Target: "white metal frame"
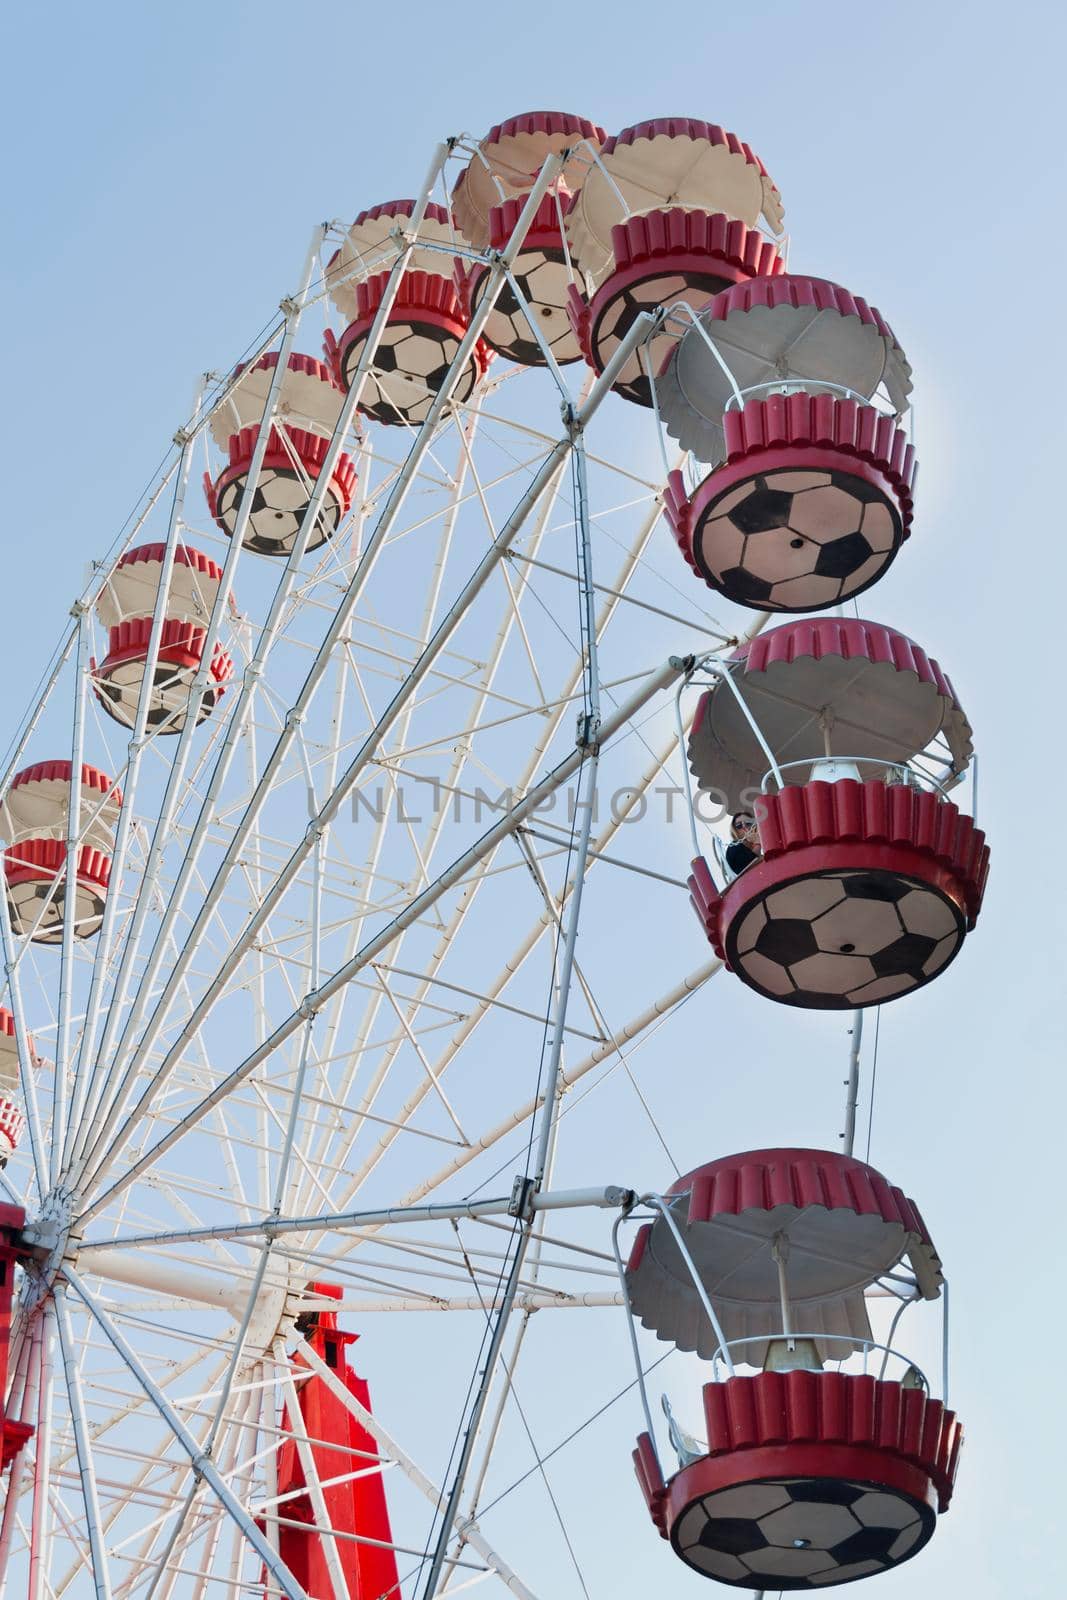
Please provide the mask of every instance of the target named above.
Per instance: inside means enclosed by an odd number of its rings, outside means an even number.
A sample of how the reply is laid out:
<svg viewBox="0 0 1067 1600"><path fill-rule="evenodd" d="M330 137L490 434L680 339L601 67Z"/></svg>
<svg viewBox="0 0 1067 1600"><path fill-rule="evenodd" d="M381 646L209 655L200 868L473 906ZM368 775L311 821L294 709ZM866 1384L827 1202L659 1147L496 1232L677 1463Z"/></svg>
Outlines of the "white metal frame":
<svg viewBox="0 0 1067 1600"><path fill-rule="evenodd" d="M472 1556L479 1575L531 1600L534 1593L477 1525L489 1467L518 1393L515 1370L534 1311L620 1304L608 1255L579 1233L556 1240L550 1218L628 1207L625 1188L551 1188L555 1144L578 1083L587 1094L719 969L710 959L609 1026L580 957L586 879L642 870L610 843L678 758L667 693L683 676L693 641L737 642L679 583L672 608L648 598L660 485L586 445L616 374L661 319L641 317L602 376L565 404L562 432L503 415L511 377L451 416L447 402L560 160L546 162L507 251L492 258L477 313L426 422L413 431L356 432L356 409L424 210L462 147L437 150L410 223L396 239L390 281L288 560L272 564L241 547L289 352L325 297L322 258L331 230L316 230L297 291L249 360L272 348L278 355L234 539L219 537L191 490L211 419L231 385L206 388L124 546L159 537L165 598L180 542L214 550L224 568L182 732L166 739L147 723L165 605L159 603L132 729L108 723L88 684L93 604L110 568L98 567L14 744L5 778L61 738L77 767L103 747L123 795L103 926L94 941L76 940L70 894L58 953L15 938L0 894L0 926L29 1138L6 1175L29 1213L7 1409L38 1430L12 1467L0 1527L0 1575L38 1600L79 1593L87 1574L97 1598L245 1593L266 1569L270 1593L303 1594L281 1559L276 1468L281 1403L296 1411L289 1347L299 1295L312 1278L339 1282L360 1315L419 1306L489 1319L488 1347L448 1480L432 1484L384 1422L357 1405L306 1343L300 1356L340 1396L437 1515L426 1545L394 1528L398 1552L425 1551L425 1567L405 1573L405 1594L454 1592ZM523 1028L530 1063L504 1116L497 1105L470 1131L451 1089L499 1019ZM313 562L305 553L335 462L343 450L359 457L358 505ZM509 757L509 795L482 830L454 820L448 796L477 795L513 728L525 732L525 754ZM605 675L602 650L629 607L669 634L673 650ZM518 1188L497 1200L424 1198L501 1156ZM216 640L235 652L239 674L213 714L197 726ZM410 618L395 612L395 552L429 551ZM418 821L395 814L402 779L438 782L446 803ZM393 804L360 833L347 818L381 777ZM501 885L515 885L507 950L489 938ZM598 781L607 767L626 776L626 796L597 818ZM532 825L575 780L573 827ZM314 1505L325 1506L308 1439L296 1438ZM473 949L481 974L457 985L452 953ZM335 1596L343 1594L336 1540L325 1536ZM538 590L570 596L566 628ZM71 806L68 862L88 822ZM444 750L447 774L433 781L419 767ZM676 884L660 873L662 894L685 915ZM532 1129L525 1156L510 1145Z"/></svg>

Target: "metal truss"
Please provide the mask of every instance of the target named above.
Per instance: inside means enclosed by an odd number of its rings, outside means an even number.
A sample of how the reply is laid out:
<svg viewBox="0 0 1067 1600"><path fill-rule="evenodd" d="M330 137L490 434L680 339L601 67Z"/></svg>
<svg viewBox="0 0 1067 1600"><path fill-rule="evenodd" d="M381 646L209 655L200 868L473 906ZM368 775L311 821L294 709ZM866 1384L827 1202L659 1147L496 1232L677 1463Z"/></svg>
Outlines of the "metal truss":
<svg viewBox="0 0 1067 1600"><path fill-rule="evenodd" d="M279 356L233 540L219 535L195 486L227 382L209 381L137 517L82 595L13 743L3 785L24 762L58 754L101 767L124 791L103 925L94 940L77 939L69 894L58 948L16 937L0 895L7 1007L14 1013L27 1134L2 1183L25 1210L34 1258L23 1275L13 1334L8 1412L37 1430L12 1467L0 1524L0 1567L8 1592L38 1599L304 1594L278 1552L287 1509L276 1480L282 1409L298 1416L296 1384L314 1370L378 1442L387 1479L404 1596L458 1593L468 1585L526 1597L580 1593L578 1558L482 1525L484 1500L538 1459L529 1494L548 1497L571 1544L521 1399L535 1313L619 1306L605 1209L623 1206L631 1174L570 1133L575 1102L594 1096L718 969L709 959L683 976L647 959L647 940L674 941L687 912L677 867L686 849L672 692L692 655L737 642L740 625L709 614L658 529L662 473L646 420L609 397L613 378L656 321L640 317L605 374L570 396L561 372L494 374L467 406L448 401L559 161L548 161L507 251L494 258L469 331L425 423L409 430L360 424L358 405L424 209L467 149L461 139L436 152L411 224L390 249L388 286L289 559L264 561L241 546L289 352L315 342L333 230L316 231L296 290L257 350ZM165 606L159 605L132 730L110 721L92 691L96 596L120 550L152 538L163 546L162 595L185 543L213 555L224 569L182 732L166 737L148 723ZM323 1282L339 1286L345 1325L366 1330L373 1417L295 1331ZM357 502L329 542L307 553L334 463L344 450L359 468ZM347 1593L309 1438L295 1434L336 1600ZM237 675L213 713L197 726L216 640L235 656ZM636 1139L650 1137L638 1096L626 1100ZM72 805L67 859L91 820ZM553 1173L578 1166L585 1188L558 1187ZM395 1363L373 1330L397 1329Z"/></svg>

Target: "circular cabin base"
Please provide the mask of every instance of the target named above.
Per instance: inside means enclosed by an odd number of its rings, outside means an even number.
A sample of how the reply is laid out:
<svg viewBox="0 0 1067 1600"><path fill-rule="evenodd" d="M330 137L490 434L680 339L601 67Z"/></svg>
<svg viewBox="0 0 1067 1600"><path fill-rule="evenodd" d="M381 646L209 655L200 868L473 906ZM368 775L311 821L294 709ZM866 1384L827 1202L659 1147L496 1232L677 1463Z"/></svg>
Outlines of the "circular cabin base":
<svg viewBox="0 0 1067 1600"><path fill-rule="evenodd" d="M757 471L749 460L711 475L693 498L692 552L695 566L706 582L733 602L755 609L789 613L814 610L853 598L878 581L893 560L905 535L893 489L877 470L829 451L771 450Z"/></svg>
<svg viewBox="0 0 1067 1600"><path fill-rule="evenodd" d="M724 420L727 460L687 496L681 474L671 474L664 508L684 558L707 584L736 603L756 609L784 612L816 610L856 596L883 575L911 530L915 453L892 416L854 401L801 393L750 400L741 410L728 412Z"/></svg>
<svg viewBox="0 0 1067 1600"><path fill-rule="evenodd" d="M980 911L990 856L981 831L948 800L905 784L843 779L788 786L756 801L762 856L719 892L702 858L695 861L689 883L692 903L716 952L749 987L778 1002L811 1009L852 1009L891 1000L925 985L951 962Z"/></svg>
<svg viewBox="0 0 1067 1600"><path fill-rule="evenodd" d="M184 727L196 667L159 661L155 669L147 716L147 727L158 734L179 734ZM104 708L113 719L127 728L133 727L144 674L144 658L117 662L104 661L93 676L93 687ZM204 692L196 721L198 727L211 715L223 691L220 687L207 687Z"/></svg>
<svg viewBox="0 0 1067 1600"><path fill-rule="evenodd" d="M744 1453L745 1482L731 1479L740 1462L730 1457L699 1461L678 1474L669 1487L669 1536L673 1549L688 1566L705 1576L733 1586L771 1591L821 1588L875 1575L910 1559L928 1542L936 1523L930 1479L919 1467L858 1446L773 1447ZM768 1476L751 1477L765 1466Z"/></svg>
<svg viewBox="0 0 1067 1600"><path fill-rule="evenodd" d="M513 275L557 364L564 365L580 360L583 352L568 315L568 292L571 281L563 248L557 245L531 243L529 235L512 268ZM524 366L543 366L547 364L526 315L509 285L504 283L483 331L483 338L500 356ZM476 269L469 290L472 311L476 310L488 276L488 269Z"/></svg>
<svg viewBox="0 0 1067 1600"><path fill-rule="evenodd" d="M744 982L765 996L795 1006L820 1009L853 1008L880 1003L919 988L938 974L958 953L966 928L965 912L948 885L929 880L906 850L837 846L833 856L843 858L835 871L803 870L825 861L827 852L816 847L741 875L737 905L724 934L728 963Z"/></svg>
<svg viewBox="0 0 1067 1600"><path fill-rule="evenodd" d="M178 734L185 726L191 690L202 659L205 628L176 619L167 619L163 626L147 714L147 727L159 734ZM105 711L124 727L133 727L151 639L153 619L145 616L121 624L110 631L108 654L100 664L91 663L92 685ZM230 656L216 645L209 682L205 688L197 717L198 726L212 713L234 669Z"/></svg>
<svg viewBox="0 0 1067 1600"><path fill-rule="evenodd" d="M675 264L666 263L650 271L648 262L611 275L602 285L588 307L588 330L585 338L589 362L601 374L639 315L682 300L698 312L713 298L735 280L682 260ZM662 335L631 355L613 387L615 392L630 401L650 408L652 404L652 386L648 373L655 375L671 342Z"/></svg>
<svg viewBox="0 0 1067 1600"><path fill-rule="evenodd" d="M272 427L253 498L252 508L241 545L265 556L287 558L295 545L311 496L311 487L319 476L328 448L328 439L291 426L283 433ZM214 484L205 478L206 497L216 522L229 537L233 538L259 433L258 427L249 427L229 440L229 465ZM305 550L312 551L320 547L331 537L350 506L357 476L350 458L341 453L337 459Z"/></svg>
<svg viewBox="0 0 1067 1600"><path fill-rule="evenodd" d="M588 363L601 374L639 315L662 306L683 303L698 313L719 293L754 276L780 274L783 265L774 246L754 230L724 215L677 208L641 213L613 231L613 265L587 304L576 289L570 296L571 317ZM651 376L658 374L679 330L661 332L625 363L614 386L616 394L649 408L653 403Z"/></svg>
<svg viewBox="0 0 1067 1600"><path fill-rule="evenodd" d="M65 879L55 888L56 876L65 854L65 846L60 841L28 841L24 844L8 847L5 865L9 914L13 932L20 936L29 936L34 943L57 945L62 940L67 891ZM74 930L76 938L87 939L99 931L104 913L107 885L107 863L98 852L84 846L80 852L75 894ZM39 849L42 845L53 847L45 853Z"/></svg>
<svg viewBox="0 0 1067 1600"><path fill-rule="evenodd" d="M405 274L391 308L363 387L358 409L373 420L387 425L422 424L443 384L468 327L453 281L436 273L410 271ZM358 315L337 342L327 334L327 350L340 383L347 391L351 386L390 277L386 272L357 285ZM458 403L466 403L480 382L491 355L480 339L472 348L449 398Z"/></svg>
<svg viewBox="0 0 1067 1600"><path fill-rule="evenodd" d="M310 499L309 491L303 478L293 468L265 467L261 471L255 490L251 512L242 541L243 547L265 556L287 558L295 545L302 520ZM216 520L229 537L233 537L247 480L247 472L227 469L216 486ZM333 536L344 510L332 483L326 492L319 515L306 547L309 552L318 549Z"/></svg>
<svg viewBox="0 0 1067 1600"><path fill-rule="evenodd" d="M424 421L456 355L464 332L463 326L427 313L423 319L409 316L390 321L383 331L358 409L373 420L387 425L420 424ZM341 373L347 386L353 380L370 327L357 331L358 324L341 343ZM451 397L460 404L469 399L482 375L479 364L472 353Z"/></svg>

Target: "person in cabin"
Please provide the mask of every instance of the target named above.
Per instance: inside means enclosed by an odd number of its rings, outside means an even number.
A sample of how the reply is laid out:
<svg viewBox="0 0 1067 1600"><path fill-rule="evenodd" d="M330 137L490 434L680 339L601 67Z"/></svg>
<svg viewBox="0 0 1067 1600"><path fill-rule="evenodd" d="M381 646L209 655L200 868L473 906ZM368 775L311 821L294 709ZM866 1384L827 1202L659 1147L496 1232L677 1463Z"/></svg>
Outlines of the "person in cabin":
<svg viewBox="0 0 1067 1600"><path fill-rule="evenodd" d="M761 858L762 854L756 820L750 812L739 812L731 818L731 841L725 852L726 865L736 875Z"/></svg>

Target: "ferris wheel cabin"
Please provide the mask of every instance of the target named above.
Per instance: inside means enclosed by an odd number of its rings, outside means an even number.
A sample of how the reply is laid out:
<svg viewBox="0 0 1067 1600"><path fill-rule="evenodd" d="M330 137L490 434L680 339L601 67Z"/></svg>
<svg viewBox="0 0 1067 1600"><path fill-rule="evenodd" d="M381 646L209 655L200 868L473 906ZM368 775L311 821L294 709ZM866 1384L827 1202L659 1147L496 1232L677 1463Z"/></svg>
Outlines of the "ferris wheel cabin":
<svg viewBox="0 0 1067 1600"><path fill-rule="evenodd" d="M133 727L149 655L155 617L160 603L161 581L166 555L164 544L150 544L127 550L119 559L96 601L96 613L107 635L107 652L100 662L90 659L93 689L106 712L124 727ZM222 569L214 560L182 543L175 548L146 717L146 727L165 734L179 734L184 726L194 680L202 664L208 623L222 579ZM200 723L212 713L234 672L231 656L216 642L197 718Z"/></svg>
<svg viewBox="0 0 1067 1600"><path fill-rule="evenodd" d="M0 804L0 829L6 842L5 867L8 908L13 931L41 944L59 944L63 935L65 908L70 889L67 850L71 804L78 804L78 822L74 861L74 933L79 940L89 938L99 930L108 890L115 827L123 798L111 779L94 767L84 763L76 792L71 780L71 762L62 760L36 763L17 772Z"/></svg>
<svg viewBox="0 0 1067 1600"><path fill-rule="evenodd" d="M664 1469L645 1393L647 1427L633 1455L636 1474L654 1525L687 1567L720 1583L771 1591L819 1588L877 1575L918 1555L951 1499L962 1436L955 1414L931 1394L927 1376L892 1343L900 1314L913 1304L938 1300L943 1286L941 1263L915 1205L867 1164L849 1157L807 1148L752 1151L710 1162L642 1203L655 1213L635 1237L624 1279L630 1311L660 1338L711 1361L712 1373L701 1394L704 1441L687 1432L663 1401L678 1469ZM887 1339L874 1338L868 1307L887 1295L899 1305Z"/></svg>

